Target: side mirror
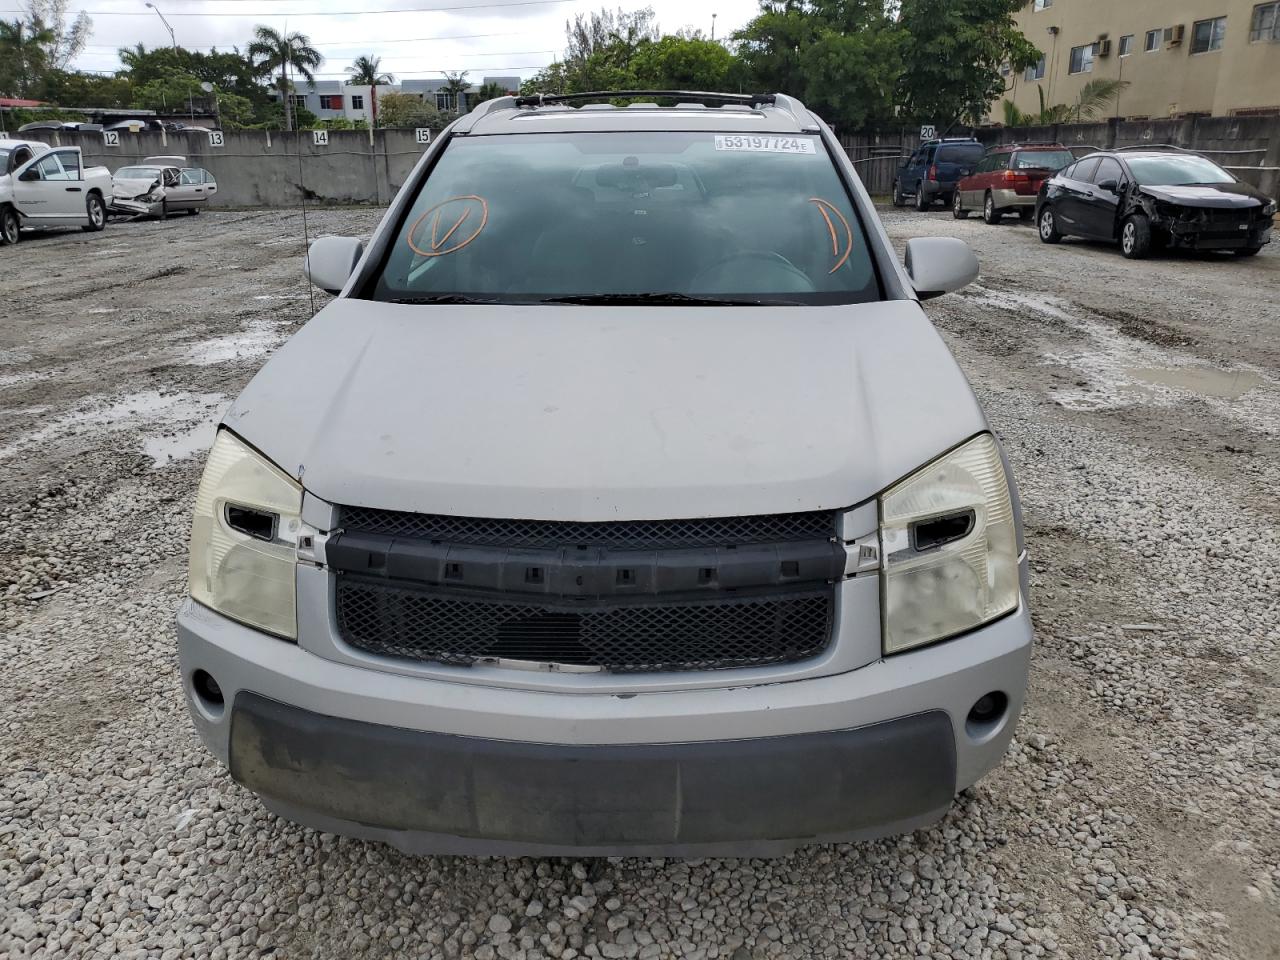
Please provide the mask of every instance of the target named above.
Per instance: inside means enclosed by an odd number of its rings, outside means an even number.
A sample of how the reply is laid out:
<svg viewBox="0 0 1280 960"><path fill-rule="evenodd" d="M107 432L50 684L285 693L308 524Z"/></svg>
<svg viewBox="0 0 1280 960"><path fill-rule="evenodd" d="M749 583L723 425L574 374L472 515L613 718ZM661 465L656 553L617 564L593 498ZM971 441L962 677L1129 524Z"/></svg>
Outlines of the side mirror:
<svg viewBox="0 0 1280 960"><path fill-rule="evenodd" d="M1100 189L1108 192L1115 193L1119 193L1119 184L1117 180L1113 179L1107 179L1099 182L1097 185Z"/></svg>
<svg viewBox="0 0 1280 960"><path fill-rule="evenodd" d="M346 284L363 253L363 245L357 238L329 236L319 238L311 244L304 261L304 272L312 284L329 293L336 296Z"/></svg>
<svg viewBox="0 0 1280 960"><path fill-rule="evenodd" d="M904 263L915 290L922 301L961 289L976 279L980 270L977 258L965 242L956 238L942 237L913 238L907 242Z"/></svg>

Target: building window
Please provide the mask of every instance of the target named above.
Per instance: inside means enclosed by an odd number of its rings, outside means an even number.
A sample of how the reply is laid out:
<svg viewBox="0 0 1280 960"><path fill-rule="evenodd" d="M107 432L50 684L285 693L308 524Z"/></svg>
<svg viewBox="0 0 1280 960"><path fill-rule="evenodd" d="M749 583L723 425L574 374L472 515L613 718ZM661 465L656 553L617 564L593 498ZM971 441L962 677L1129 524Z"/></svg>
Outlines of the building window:
<svg viewBox="0 0 1280 960"><path fill-rule="evenodd" d="M336 110L343 110L343 96L339 95L321 95L319 99L319 105L321 109Z"/></svg>
<svg viewBox="0 0 1280 960"><path fill-rule="evenodd" d="M1161 30L1156 29L1147 31L1145 38L1144 52L1159 52L1161 41Z"/></svg>
<svg viewBox="0 0 1280 960"><path fill-rule="evenodd" d="M1119 42L1118 57L1126 57L1131 55L1133 46L1134 36L1132 35L1121 36Z"/></svg>
<svg viewBox="0 0 1280 960"><path fill-rule="evenodd" d="M1223 16L1209 20L1199 21L1194 24L1191 53L1196 54L1215 51L1221 49L1225 34L1227 17Z"/></svg>
<svg viewBox="0 0 1280 960"><path fill-rule="evenodd" d="M444 93L436 93L435 98L437 109L444 111L450 111L454 109L454 99L452 95Z"/></svg>
<svg viewBox="0 0 1280 960"><path fill-rule="evenodd" d="M1092 72L1096 49L1096 43L1071 48L1069 70L1070 74L1088 73Z"/></svg>
<svg viewBox="0 0 1280 960"><path fill-rule="evenodd" d="M1280 41L1280 2L1272 2L1258 5L1254 7L1252 18L1250 37L1250 42L1269 41Z"/></svg>
<svg viewBox="0 0 1280 960"><path fill-rule="evenodd" d="M305 95L290 95L289 99L292 107L306 109L307 105Z"/></svg>
<svg viewBox="0 0 1280 960"><path fill-rule="evenodd" d="M1053 5L1053 0L1034 0L1033 12L1038 12L1047 9Z"/></svg>
<svg viewBox="0 0 1280 960"><path fill-rule="evenodd" d="M1044 78L1046 69L1046 58L1042 56L1036 64L1027 68L1024 75L1026 81L1036 81Z"/></svg>
<svg viewBox="0 0 1280 960"><path fill-rule="evenodd" d="M361 95L352 95L351 100L351 108L354 110L364 110L364 97Z"/></svg>

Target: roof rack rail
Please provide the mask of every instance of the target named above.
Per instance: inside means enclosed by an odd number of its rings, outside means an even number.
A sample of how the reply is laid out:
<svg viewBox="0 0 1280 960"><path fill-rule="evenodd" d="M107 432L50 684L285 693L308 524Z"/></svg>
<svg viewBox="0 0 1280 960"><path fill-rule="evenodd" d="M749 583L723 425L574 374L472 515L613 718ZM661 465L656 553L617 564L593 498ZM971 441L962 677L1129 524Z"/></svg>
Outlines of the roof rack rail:
<svg viewBox="0 0 1280 960"><path fill-rule="evenodd" d="M1138 151L1152 151L1169 150L1184 153L1197 153L1197 151L1172 144L1137 144L1111 148L1111 152Z"/></svg>
<svg viewBox="0 0 1280 960"><path fill-rule="evenodd" d="M750 105L774 105L780 97L774 94L741 94L680 90L620 90L559 94L538 94L516 97L514 105L518 107L551 105L579 101L617 99L641 97L666 98L681 98L687 101L703 101Z"/></svg>

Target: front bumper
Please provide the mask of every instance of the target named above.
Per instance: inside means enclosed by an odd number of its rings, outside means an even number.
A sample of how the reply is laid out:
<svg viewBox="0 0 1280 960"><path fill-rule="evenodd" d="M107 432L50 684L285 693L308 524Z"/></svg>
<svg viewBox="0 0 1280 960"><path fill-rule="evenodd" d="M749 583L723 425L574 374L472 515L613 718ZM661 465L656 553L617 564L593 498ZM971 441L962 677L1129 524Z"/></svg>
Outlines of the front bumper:
<svg viewBox="0 0 1280 960"><path fill-rule="evenodd" d="M163 206L163 199L151 202L135 199L129 199L113 197L109 203L109 211L114 213L123 214L151 216L157 216L161 213Z"/></svg>
<svg viewBox="0 0 1280 960"><path fill-rule="evenodd" d="M1031 643L1030 619L1025 608L966 636L835 675L785 682L678 691L582 694L503 688L401 675L330 660L253 631L187 600L178 616L179 657L189 709L205 745L279 814L317 828L384 841L414 853L765 855L783 853L806 842L867 838L914 829L943 816L953 795L997 765L1007 746L1023 703ZM966 719L974 701L995 690L1008 696L1008 709L994 722L976 730ZM195 693L192 677L202 669L222 688L223 704L213 704Z"/></svg>
<svg viewBox="0 0 1280 960"><path fill-rule="evenodd" d="M1194 221L1173 221L1165 224L1171 246L1195 250L1225 250L1261 247L1271 242L1272 234L1272 222L1266 221L1245 225L1247 229L1225 227L1218 225L1207 225Z"/></svg>

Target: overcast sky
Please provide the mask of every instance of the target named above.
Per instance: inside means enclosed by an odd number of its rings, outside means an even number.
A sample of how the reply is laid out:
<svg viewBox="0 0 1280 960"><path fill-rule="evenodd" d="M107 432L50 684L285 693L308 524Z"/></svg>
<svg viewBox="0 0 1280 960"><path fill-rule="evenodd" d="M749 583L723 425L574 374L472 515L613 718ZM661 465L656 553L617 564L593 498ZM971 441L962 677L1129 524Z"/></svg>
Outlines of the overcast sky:
<svg viewBox="0 0 1280 960"><path fill-rule="evenodd" d="M601 8L601 0L565 0L556 3L513 0L153 0L173 27L178 45L193 49L245 47L257 23L304 32L327 59L318 75L337 78L356 55L381 55L383 70L402 78L438 77L441 70L470 70L469 80L478 84L484 74L529 76L561 55L565 45L564 24L575 13ZM120 67L116 49L142 42L148 47L169 44L169 35L158 16L140 0L81 0L71 10L87 9L95 24L90 44L74 65L80 69L110 71ZM661 27L669 33L687 26L709 32L715 12L717 38L743 25L757 10L756 0L651 0ZM17 4L10 0L0 0L0 16L13 16ZM626 9L645 5L624 3Z"/></svg>

